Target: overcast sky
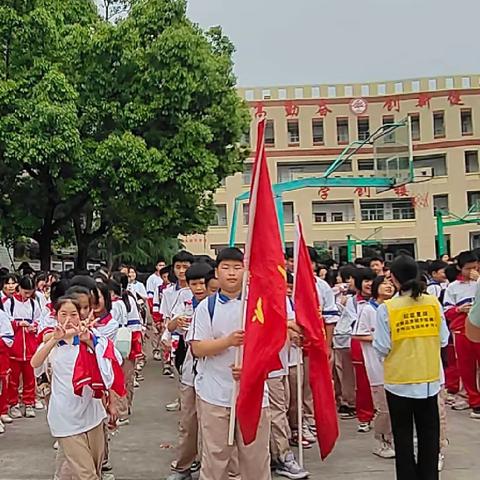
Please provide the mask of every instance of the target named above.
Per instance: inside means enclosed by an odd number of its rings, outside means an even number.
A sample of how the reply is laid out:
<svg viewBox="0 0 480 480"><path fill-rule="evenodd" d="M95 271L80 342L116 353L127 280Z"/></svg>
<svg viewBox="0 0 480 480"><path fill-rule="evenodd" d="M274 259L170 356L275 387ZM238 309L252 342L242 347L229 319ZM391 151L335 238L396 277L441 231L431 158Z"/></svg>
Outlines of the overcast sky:
<svg viewBox="0 0 480 480"><path fill-rule="evenodd" d="M189 16L203 27L221 25L236 47L236 70L239 86L261 86L289 84L341 83L403 79L412 77L480 72L480 0L189 0Z"/></svg>

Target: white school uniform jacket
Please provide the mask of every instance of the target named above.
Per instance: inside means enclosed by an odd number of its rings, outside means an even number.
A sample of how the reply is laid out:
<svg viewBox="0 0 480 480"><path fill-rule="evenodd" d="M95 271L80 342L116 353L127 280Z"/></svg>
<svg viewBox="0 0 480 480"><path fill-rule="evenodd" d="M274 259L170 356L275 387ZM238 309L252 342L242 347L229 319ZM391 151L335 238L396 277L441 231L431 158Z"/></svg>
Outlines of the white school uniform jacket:
<svg viewBox="0 0 480 480"><path fill-rule="evenodd" d="M195 378L195 388L198 395L202 400L210 404L222 407L230 408L234 383L231 367L235 362L236 348L231 347L214 356L199 359L197 366L197 374ZM215 310L212 319L208 310L208 298L202 301L196 309L191 326L187 335L187 342L210 340L227 336L239 329L239 323L242 317L242 303L240 299L230 299L219 292L216 296ZM268 389L265 383L263 401L263 407L268 407Z"/></svg>
<svg viewBox="0 0 480 480"><path fill-rule="evenodd" d="M119 326L127 326L127 309L125 304L122 298L116 298L112 300L112 311L111 311L113 319L118 322Z"/></svg>
<svg viewBox="0 0 480 480"><path fill-rule="evenodd" d="M5 347L9 348L13 345L14 335L12 324L8 316L4 311L0 310L0 342L3 342L4 345L0 345L0 354ZM1 372L1 367L0 370Z"/></svg>
<svg viewBox="0 0 480 480"><path fill-rule="evenodd" d="M96 336L109 338L114 344L115 342L118 330L120 326L119 322L113 318L112 314L109 313L97 320L92 330Z"/></svg>
<svg viewBox="0 0 480 480"><path fill-rule="evenodd" d="M332 288L328 284L328 283L316 276L316 286L319 303L325 323L326 324L334 324L338 322L339 316L339 312L335 301L335 297Z"/></svg>
<svg viewBox="0 0 480 480"><path fill-rule="evenodd" d="M191 291L188 287L182 288L177 284L173 284L166 288L163 292L162 298L159 311L165 321L166 320L171 319L173 310L177 307L178 304L182 302L184 298L188 297L189 294L191 299Z"/></svg>
<svg viewBox="0 0 480 480"><path fill-rule="evenodd" d="M158 289L163 283L161 276L156 274L157 273L154 273L148 277L146 284L146 290L148 298L154 298L155 293Z"/></svg>
<svg viewBox="0 0 480 480"><path fill-rule="evenodd" d="M363 309L367 303L364 299L355 295L351 295L347 300L345 307L339 320L334 330L333 345L335 349L348 349L351 345L351 338L354 328Z"/></svg>
<svg viewBox="0 0 480 480"><path fill-rule="evenodd" d="M130 304L130 310L127 314L127 321L126 325L132 332L137 331L142 331L143 329L141 317L139 312L137 303L135 299L130 295L128 297Z"/></svg>
<svg viewBox="0 0 480 480"><path fill-rule="evenodd" d="M143 283L139 282L140 281L136 281L132 283L128 283L127 290L135 294L137 294L144 299L147 299L148 295L147 296L147 291Z"/></svg>
<svg viewBox="0 0 480 480"><path fill-rule="evenodd" d="M75 364L79 353L78 339L71 344L60 342L51 352L48 359L52 372L51 393L47 415L47 419L52 436L59 438L67 437L87 432L103 422L107 415L101 399L94 398L92 389L88 386L84 387L82 396L75 395L73 387L73 377ZM106 343L105 339L99 337L95 352L103 382L108 389L112 386L114 377L112 365L110 360L103 358Z"/></svg>

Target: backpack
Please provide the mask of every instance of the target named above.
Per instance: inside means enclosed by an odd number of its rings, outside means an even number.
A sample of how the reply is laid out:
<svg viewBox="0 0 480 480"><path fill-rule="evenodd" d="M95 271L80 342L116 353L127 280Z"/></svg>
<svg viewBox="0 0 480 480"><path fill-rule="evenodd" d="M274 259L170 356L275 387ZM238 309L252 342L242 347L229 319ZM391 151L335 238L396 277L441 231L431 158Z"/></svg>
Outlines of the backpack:
<svg viewBox="0 0 480 480"><path fill-rule="evenodd" d="M207 301L208 303L208 305L207 306L211 322L212 324L215 311L217 295L217 293L214 294L209 296Z"/></svg>

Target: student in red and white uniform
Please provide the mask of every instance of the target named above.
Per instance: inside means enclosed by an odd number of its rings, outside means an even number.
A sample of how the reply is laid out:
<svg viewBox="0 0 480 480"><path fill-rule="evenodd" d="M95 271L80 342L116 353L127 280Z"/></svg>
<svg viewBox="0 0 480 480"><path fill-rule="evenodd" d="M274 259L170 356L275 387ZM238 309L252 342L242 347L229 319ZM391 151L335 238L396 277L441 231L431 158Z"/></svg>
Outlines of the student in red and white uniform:
<svg viewBox="0 0 480 480"><path fill-rule="evenodd" d="M7 314L0 309L0 433L4 433L5 429L4 424L10 424L13 420L8 414L8 381L10 370L10 362L9 357L10 353L10 349L13 344L14 336L13 328L10 320Z"/></svg>
<svg viewBox="0 0 480 480"><path fill-rule="evenodd" d="M370 425L375 413L371 390L364 359L361 342L353 338L351 344L352 362L354 367L356 383L356 410L357 418L359 423L357 429L361 433L365 433L369 431L371 427ZM351 325L352 333L356 332L358 321L369 301L371 296L371 289L372 283L376 275L372 270L365 268L358 269L355 275L355 284L358 294L348 300L346 309L352 311L353 321Z"/></svg>
<svg viewBox="0 0 480 480"><path fill-rule="evenodd" d="M146 284L146 288L148 300L148 303L151 313L153 313L153 301L155 293L159 287L163 284L163 280L161 275L161 271L166 265L164 259L159 259L156 264L155 272L150 275L147 280Z"/></svg>
<svg viewBox="0 0 480 480"><path fill-rule="evenodd" d="M381 275L374 279L371 287L372 297L368 303L362 310L354 331L352 340L358 340L361 345L364 360L369 382L371 387L376 414L374 424L375 438L378 443L377 447L373 450L374 454L382 458L395 458L395 453L393 443L393 437L391 423L384 385L384 373L383 364L378 355L374 350L372 345L373 339L373 335L376 329L377 310L379 305L392 298L395 292L393 285L385 276Z"/></svg>
<svg viewBox="0 0 480 480"><path fill-rule="evenodd" d="M13 296L16 291L18 284L18 277L14 274L9 274L3 278L1 287L0 296L0 309L8 299Z"/></svg>
<svg viewBox="0 0 480 480"><path fill-rule="evenodd" d="M468 396L468 405L472 409L471 418L480 419L480 391L477 384L478 366L480 359L480 345L469 340L465 334L465 324L470 310L474 301L477 286L478 270L478 260L473 252L466 251L458 254L457 261L459 272L457 280L453 281L446 289L444 300L445 316L449 324L449 328L454 337L458 368L463 384ZM462 405L454 405L453 409L461 409Z"/></svg>
<svg viewBox="0 0 480 480"><path fill-rule="evenodd" d="M112 304L110 292L108 286L103 283L98 283L96 291L94 293L94 297L93 314L95 319L93 323L93 332L98 336L105 336L113 342L115 342L116 336L120 325L118 320L114 319L112 313Z"/></svg>
<svg viewBox="0 0 480 480"><path fill-rule="evenodd" d="M171 285L170 277L172 268L169 266L165 266L160 272L162 283L156 288L154 292L152 308L153 330L152 337L153 359L157 361L162 361L162 351L161 338L165 327L162 315L160 313L160 306L163 296L163 292Z"/></svg>
<svg viewBox="0 0 480 480"><path fill-rule="evenodd" d="M194 263L194 258L192 254L185 251L181 251L174 256L172 260L173 270L174 275L177 279L176 283L164 290L163 293L159 311L162 318L166 325L173 318L171 313L181 299L182 295L188 295L190 291L187 284L186 276L186 272L190 266ZM172 371L170 358L164 358L164 375L171 375Z"/></svg>
<svg viewBox="0 0 480 480"><path fill-rule="evenodd" d="M52 435L59 439L60 447L68 463L74 478L96 480L101 478L101 468L105 449L103 424L108 415L103 401L106 402L112 426L116 421L116 412L107 395L109 389L123 388L123 378L118 378L119 365L121 361L111 342L104 338L96 338L80 321L80 306L73 298L63 297L57 303L56 307L58 324L49 340L38 349L31 361L32 367L41 368L47 360L50 364L52 372L52 391L47 418Z"/></svg>
<svg viewBox="0 0 480 480"><path fill-rule="evenodd" d="M36 292L35 297L36 301L40 304L39 305L42 311L48 302L47 297L47 292L46 290L48 277L46 273L40 272L35 277Z"/></svg>
<svg viewBox="0 0 480 480"><path fill-rule="evenodd" d="M22 397L25 408L25 417L30 418L35 417L35 376L30 361L38 346L37 337L38 326L41 315L40 307L34 298L35 292L35 282L31 277L25 276L20 279L18 291L4 303L4 310L11 320L14 332L14 341L10 353L10 362L11 374L9 382L9 394L10 416L15 419L22 416L19 404L19 397L20 377L22 377Z"/></svg>

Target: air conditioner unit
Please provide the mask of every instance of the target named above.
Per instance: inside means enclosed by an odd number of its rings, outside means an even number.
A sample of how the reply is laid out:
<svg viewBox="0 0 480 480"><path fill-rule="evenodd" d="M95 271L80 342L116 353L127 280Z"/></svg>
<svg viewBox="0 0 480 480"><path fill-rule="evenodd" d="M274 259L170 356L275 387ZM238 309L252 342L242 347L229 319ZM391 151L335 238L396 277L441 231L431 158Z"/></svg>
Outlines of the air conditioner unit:
<svg viewBox="0 0 480 480"><path fill-rule="evenodd" d="M414 171L414 178L423 178L427 179L429 178L433 178L433 168L431 167L423 167L419 168L415 168Z"/></svg>

